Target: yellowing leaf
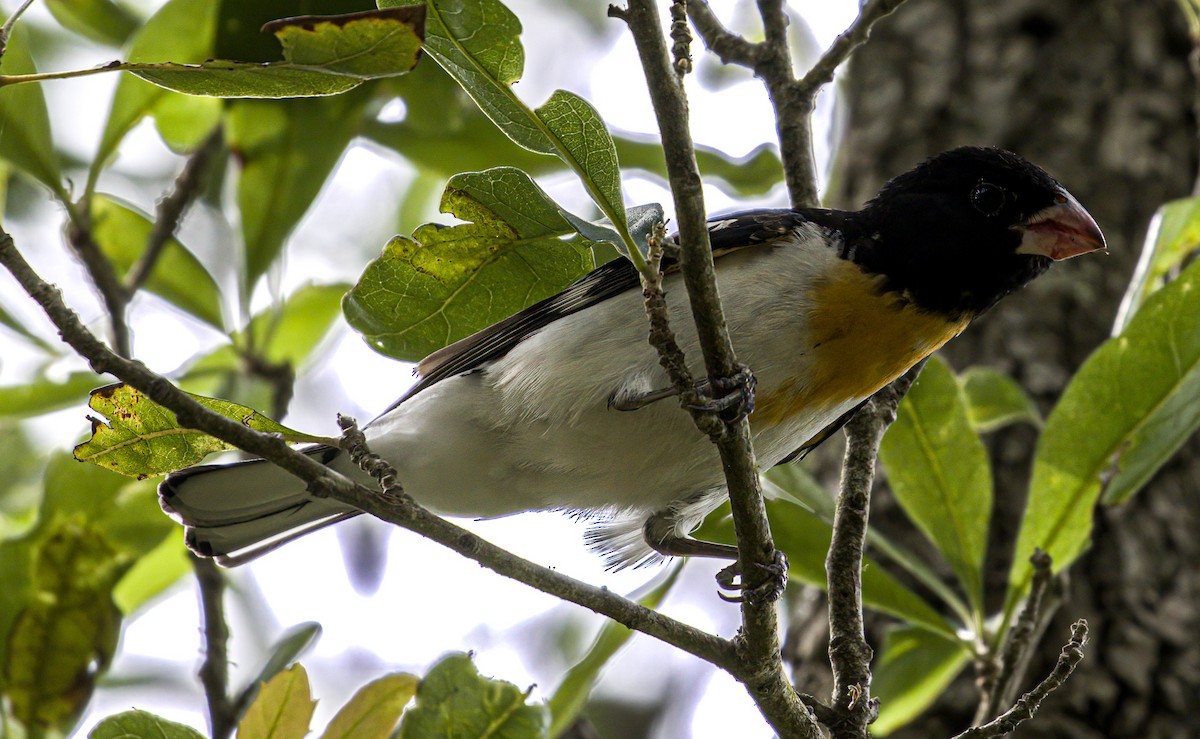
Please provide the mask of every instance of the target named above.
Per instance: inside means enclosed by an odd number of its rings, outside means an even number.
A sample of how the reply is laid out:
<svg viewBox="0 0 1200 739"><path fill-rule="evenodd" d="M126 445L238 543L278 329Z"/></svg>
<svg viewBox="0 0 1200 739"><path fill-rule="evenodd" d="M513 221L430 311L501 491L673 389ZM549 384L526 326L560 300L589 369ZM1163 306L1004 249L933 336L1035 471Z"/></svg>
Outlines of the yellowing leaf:
<svg viewBox="0 0 1200 739"><path fill-rule="evenodd" d="M186 468L198 462L209 453L234 448L224 442L197 430L180 426L173 413L128 385L116 384L92 391L89 407L110 419L109 424L93 418L92 437L74 448L74 457L138 479ZM210 410L259 431L280 434L288 441L313 442L326 440L287 428L254 410L228 401L188 394L195 400Z"/></svg>
<svg viewBox="0 0 1200 739"><path fill-rule="evenodd" d="M311 691L307 674L303 666L297 664L279 674L263 685L257 697L247 710L239 724L236 735L237 739L303 739L308 732L316 703L311 696Z"/></svg>
<svg viewBox="0 0 1200 739"><path fill-rule="evenodd" d="M387 739L396 726L405 707L416 693L419 679L411 674L397 673L388 675L373 681L359 689L346 705L339 710L326 729L322 739Z"/></svg>
<svg viewBox="0 0 1200 739"><path fill-rule="evenodd" d="M284 60L275 62L259 63L217 59L195 64L161 63L128 65L124 67L141 78L160 86L188 94L218 97L284 98L333 95L356 87L367 80L404 74L415 66L419 58L424 33L425 7L421 5L332 16L303 16L270 22L262 30L274 33L282 44Z"/></svg>

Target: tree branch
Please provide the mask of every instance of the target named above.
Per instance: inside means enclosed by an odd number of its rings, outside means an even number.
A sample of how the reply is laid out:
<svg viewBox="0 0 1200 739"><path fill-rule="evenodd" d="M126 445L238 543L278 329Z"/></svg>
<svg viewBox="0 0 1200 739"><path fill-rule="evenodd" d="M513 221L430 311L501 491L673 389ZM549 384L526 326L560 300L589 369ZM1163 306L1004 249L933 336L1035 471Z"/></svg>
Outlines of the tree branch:
<svg viewBox="0 0 1200 739"><path fill-rule="evenodd" d="M0 57L2 57L7 49L7 44L13 28L21 16L32 4L34 0L24 0L0 28Z"/></svg>
<svg viewBox="0 0 1200 739"><path fill-rule="evenodd" d="M59 291L41 279L18 252L10 235L0 229L0 260L57 327L64 341L89 362L94 372L111 374L146 394L153 401L175 413L181 426L198 429L272 462L308 483L312 495L328 496L417 533L470 558L493 571L547 593L582 606L663 641L726 670L736 669L737 657L730 642L664 616L603 589L592 586L520 558L431 513L409 500L393 500L350 480L291 448L279 436L257 432L238 422L209 411L140 363L117 356L87 330L77 317L63 302Z"/></svg>
<svg viewBox="0 0 1200 739"><path fill-rule="evenodd" d="M958 735L953 739L991 739L1009 734L1021 723L1032 718L1036 714L1045 698L1065 683L1084 656L1083 649L1088 639L1088 628L1086 620L1080 619L1073 624L1070 641L1063 647L1056 665L1051 672L1040 684L1020 698L1013 707L995 719L982 726L972 728Z"/></svg>
<svg viewBox="0 0 1200 739"><path fill-rule="evenodd" d="M794 77L787 39L787 15L781 0L759 0L758 5L764 25L765 40L760 44L752 44L724 27L704 0L690 0L688 9L693 25L709 49L727 64L737 64L751 69L765 84L775 112L777 132L784 172L792 207L813 207L819 204L811 128L811 118L817 94L833 77L835 71L859 45L865 42L873 25L896 9L905 0L875 0L863 8L858 18L831 46L800 81Z"/></svg>
<svg viewBox="0 0 1200 739"><path fill-rule="evenodd" d="M728 30L720 21L710 7L707 0L688 0L687 13L693 25L708 50L716 55L724 64L734 64L753 69L757 63L759 46Z"/></svg>
<svg viewBox="0 0 1200 739"><path fill-rule="evenodd" d="M662 139L678 225L683 275L709 379L733 377L741 368L732 347L717 291L701 184L688 125L686 97L681 82L673 71L654 0L630 0L626 10L615 13L627 22L633 36L646 77ZM777 614L774 604L746 598L742 601L743 629L737 641L739 661L732 673L743 682L768 721L784 736L820 736L814 719L787 681L780 657ZM766 573L757 574L755 563L774 563L776 555L759 487L758 473L746 419L728 425L726 433L716 440L727 481L739 551L743 589L751 589L762 582Z"/></svg>
<svg viewBox="0 0 1200 739"><path fill-rule="evenodd" d="M797 84L797 93L813 99L822 87L832 81L837 68L848 59L851 53L866 41L874 24L896 10L905 0L872 0L863 7L858 17L833 43Z"/></svg>
<svg viewBox="0 0 1200 739"><path fill-rule="evenodd" d="M142 255L129 271L125 280L125 289L131 294L140 289L152 272L166 244L177 230L183 215L198 194L209 165L223 144L223 130L218 126L199 148L192 154L176 179L172 192L159 201L153 227Z"/></svg>
<svg viewBox="0 0 1200 739"><path fill-rule="evenodd" d="M100 295L108 314L110 334L114 350L121 357L131 357L131 337L126 318L126 312L130 299L130 292L126 290L110 262L94 239L91 230L90 215L79 211L75 205L66 202L69 219L67 237L72 249L83 264L93 284Z"/></svg>
<svg viewBox="0 0 1200 739"><path fill-rule="evenodd" d="M204 689L208 706L212 739L227 739L234 731L237 721L236 708L229 696L228 654L227 647L229 632L224 615L223 599L226 585L224 577L213 560L190 555L198 586L202 611L205 648L205 657L198 674Z"/></svg>
<svg viewBox="0 0 1200 739"><path fill-rule="evenodd" d="M830 634L829 655L834 678L833 709L838 718L830 725L834 737L868 737L867 726L878 716L878 700L870 697L872 649L865 640L862 611L861 580L863 553L869 515L869 505L879 446L886 428L894 421L898 405L925 364L924 359L889 386L879 391L846 425L847 445L833 527L833 535L826 562L828 589Z"/></svg>
<svg viewBox="0 0 1200 739"><path fill-rule="evenodd" d="M990 681L986 679L981 687L981 700L974 723L981 723L992 717L994 713L1013 701L1017 687L1028 665L1030 657L1039 640L1041 628L1046 624L1056 607L1047 601L1047 594L1052 583L1052 557L1038 548L1030 558L1033 572L1029 596L1006 638L1003 650Z"/></svg>

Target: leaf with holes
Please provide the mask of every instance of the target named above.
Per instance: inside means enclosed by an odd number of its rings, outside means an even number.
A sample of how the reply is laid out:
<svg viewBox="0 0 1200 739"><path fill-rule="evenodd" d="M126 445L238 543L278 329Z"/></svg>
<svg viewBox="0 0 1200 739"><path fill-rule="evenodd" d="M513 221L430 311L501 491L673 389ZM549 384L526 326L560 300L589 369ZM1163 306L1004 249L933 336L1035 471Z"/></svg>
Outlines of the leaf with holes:
<svg viewBox="0 0 1200 739"><path fill-rule="evenodd" d="M137 390L125 384L116 384L92 391L89 406L109 419L109 424L93 417L91 437L74 448L74 457L138 479L182 469L197 463L210 453L234 448L228 444L203 432L181 426L172 412L154 402ZM254 409L228 401L189 394L191 398L210 410L261 432L275 433L292 442L324 442L329 440L292 430L268 418Z"/></svg>

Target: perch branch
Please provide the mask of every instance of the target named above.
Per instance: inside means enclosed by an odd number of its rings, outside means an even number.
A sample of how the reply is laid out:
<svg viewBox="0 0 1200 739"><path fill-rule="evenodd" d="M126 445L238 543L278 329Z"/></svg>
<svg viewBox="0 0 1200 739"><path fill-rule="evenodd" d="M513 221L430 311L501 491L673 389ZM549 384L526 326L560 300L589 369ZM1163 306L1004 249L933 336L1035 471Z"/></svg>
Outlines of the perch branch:
<svg viewBox="0 0 1200 739"><path fill-rule="evenodd" d="M182 426L200 430L272 462L308 483L311 494L331 497L433 540L462 554L497 573L606 616L633 629L647 634L727 670L736 669L737 659L732 643L664 616L603 589L591 586L520 558L439 517L412 502L382 497L378 492L356 484L292 448L276 435L257 432L237 421L209 411L141 363L119 357L94 336L64 303L60 292L37 275L16 248L11 237L0 228L0 260L57 327L64 341L86 360L97 374L111 374L147 395L153 401L173 412Z"/></svg>
<svg viewBox="0 0 1200 739"><path fill-rule="evenodd" d="M683 275L709 378L731 378L742 369L733 350L717 291L701 183L689 130L686 97L680 80L674 73L654 0L629 0L628 7L613 14L628 22L646 77L662 140L678 224ZM815 720L787 680L779 654L778 622L775 604L748 597L742 601L743 629L738 641L740 663L731 672L744 683L764 715L782 736L819 736ZM774 563L776 555L763 503L747 420L727 423L726 433L715 439L728 482L744 590L760 585L766 573L755 576L755 563Z"/></svg>

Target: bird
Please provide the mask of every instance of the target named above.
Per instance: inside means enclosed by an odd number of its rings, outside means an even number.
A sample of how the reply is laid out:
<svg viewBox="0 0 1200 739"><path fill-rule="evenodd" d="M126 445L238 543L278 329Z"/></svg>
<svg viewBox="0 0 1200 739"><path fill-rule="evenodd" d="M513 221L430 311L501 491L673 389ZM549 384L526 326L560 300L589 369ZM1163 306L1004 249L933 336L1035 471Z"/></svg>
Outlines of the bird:
<svg viewBox="0 0 1200 739"><path fill-rule="evenodd" d="M800 457L837 430L870 396L942 346L1003 298L1045 272L1053 262L1106 249L1105 237L1088 211L1047 172L1016 154L994 147L961 147L941 153L895 177L857 211L811 208L747 210L707 221L719 290L733 346L755 379L749 425L760 470ZM559 293L429 355L417 365L418 382L363 429L369 448L396 468L398 481L415 501L442 515L490 518L536 510L558 510L589 517L588 541L615 570L682 555L737 559L736 548L690 537L701 521L728 497L717 449L672 398L671 384L649 343L639 273L627 258L601 265ZM188 547L229 567L249 561L313 530L362 513L333 499L309 496L302 481L262 459L196 467L170 474L159 486L160 505L184 524ZM699 344L677 265L669 255L662 263L671 324L692 369L702 377ZM340 472L369 481L336 446L313 446L303 451Z"/></svg>

